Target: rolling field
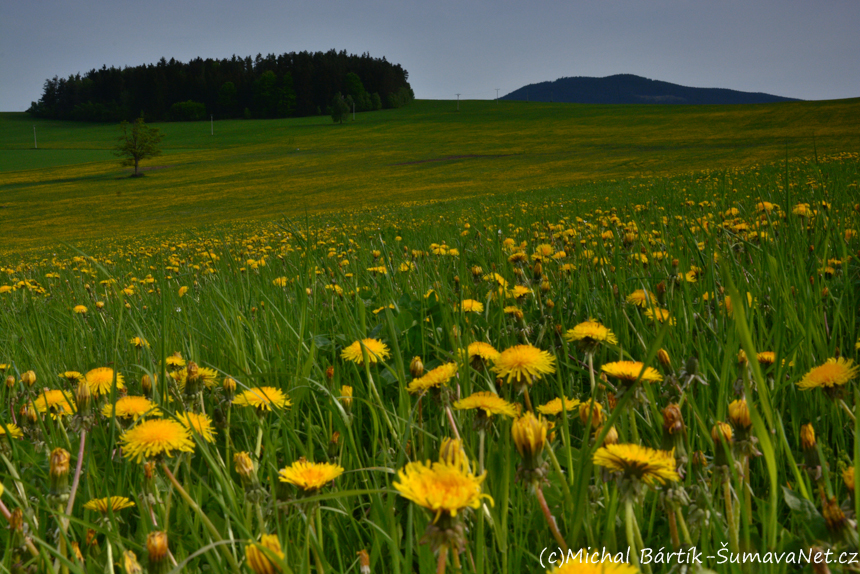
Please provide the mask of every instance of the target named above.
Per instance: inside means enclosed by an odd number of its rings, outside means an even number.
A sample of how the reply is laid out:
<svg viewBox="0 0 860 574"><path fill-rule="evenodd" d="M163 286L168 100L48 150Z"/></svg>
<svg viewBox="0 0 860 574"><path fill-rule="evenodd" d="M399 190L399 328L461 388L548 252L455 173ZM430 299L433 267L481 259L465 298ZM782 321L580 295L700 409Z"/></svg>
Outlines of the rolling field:
<svg viewBox="0 0 860 574"><path fill-rule="evenodd" d="M217 122L214 138L207 122L157 124L165 134L163 156L142 164L154 168L145 179L131 180L109 151L117 133L116 126L30 120L26 114L0 114L0 211L6 221L15 221L15 231L2 247L15 250L57 240L74 241L127 234L168 231L241 219L266 219L380 206L400 202L419 202L538 189L563 189L579 183L643 176L658 176L753 165L757 163L860 149L860 100L753 106L589 106L511 102L462 102L459 114L452 102L420 101L406 108L357 115L357 122L335 126L327 116L282 120ZM37 131L39 150L33 147L33 124Z"/></svg>
<svg viewBox="0 0 860 574"><path fill-rule="evenodd" d="M0 571L167 573L589 573L620 574L682 572L691 552L702 552L703 563L686 572L790 574L828 556L830 572L856 572L860 437L860 130L857 100L721 108L577 106L511 103L434 102L359 117L354 124L334 126L324 118L217 123L215 138L204 124L164 124L166 151L146 177L133 180L106 155L115 127L37 122L40 151L26 150L33 124L22 115L0 114L0 201L4 232L0 262L0 525ZM613 561L592 564L595 549Z"/></svg>

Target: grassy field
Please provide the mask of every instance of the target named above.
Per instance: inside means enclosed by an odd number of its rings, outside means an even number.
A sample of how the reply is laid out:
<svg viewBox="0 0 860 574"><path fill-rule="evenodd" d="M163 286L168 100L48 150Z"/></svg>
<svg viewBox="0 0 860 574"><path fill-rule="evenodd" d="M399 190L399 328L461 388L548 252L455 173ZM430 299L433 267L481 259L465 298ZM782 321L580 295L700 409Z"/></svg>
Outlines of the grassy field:
<svg viewBox="0 0 860 574"><path fill-rule="evenodd" d="M127 233L170 231L217 222L354 209L403 202L418 202L537 189L564 188L579 183L642 176L661 176L708 169L723 169L782 159L860 150L860 100L752 106L596 106L511 102L462 102L459 114L452 102L420 101L406 108L357 115L356 122L337 126L326 117L263 121L218 121L214 138L207 122L159 124L165 135L163 156L149 163L148 177L132 181L109 152L118 130L113 126L31 120L26 114L0 114L0 211L6 221L14 221L16 231L3 245L16 249L58 240L75 241ZM39 150L33 150L33 124L37 130Z"/></svg>
<svg viewBox="0 0 860 574"><path fill-rule="evenodd" d="M621 574L682 571L678 558L692 548L705 556L702 572L789 574L831 551L830 572L856 572L847 561L858 548L860 433L860 372L860 171L854 101L737 108L622 108L464 102L459 116L445 103L421 103L338 127L316 120L219 123L219 137L190 134L204 125L163 125L176 145L144 179L131 181L113 164L101 161L3 172L4 238L0 262L0 522L0 572L253 573L505 573L540 572ZM95 154L113 138L113 127L61 125L70 152L76 137ZM633 564L559 564L558 551L603 548ZM30 121L6 115L3 145L33 130ZM456 155L496 156L427 161ZM66 238L83 250L53 243Z"/></svg>

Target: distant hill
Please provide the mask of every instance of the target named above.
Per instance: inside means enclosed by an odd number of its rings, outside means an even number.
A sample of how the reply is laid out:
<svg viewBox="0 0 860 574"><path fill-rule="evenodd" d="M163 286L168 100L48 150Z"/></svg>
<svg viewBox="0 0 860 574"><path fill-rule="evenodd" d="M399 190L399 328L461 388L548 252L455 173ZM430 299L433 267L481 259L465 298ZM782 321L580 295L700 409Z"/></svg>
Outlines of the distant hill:
<svg viewBox="0 0 860 574"><path fill-rule="evenodd" d="M500 98L506 100L600 104L687 104L691 105L712 104L750 104L784 102L801 100L762 93L756 93L717 88L700 88L688 87L661 81L653 80L630 74L620 74L602 78L586 77L571 77L561 78L551 82L544 82L527 85Z"/></svg>

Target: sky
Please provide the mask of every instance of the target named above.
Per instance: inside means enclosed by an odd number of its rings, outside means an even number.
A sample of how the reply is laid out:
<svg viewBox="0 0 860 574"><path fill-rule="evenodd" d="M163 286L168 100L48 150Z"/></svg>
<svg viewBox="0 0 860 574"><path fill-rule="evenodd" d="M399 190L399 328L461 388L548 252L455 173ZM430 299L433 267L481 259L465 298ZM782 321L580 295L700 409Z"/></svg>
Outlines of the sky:
<svg viewBox="0 0 860 574"><path fill-rule="evenodd" d="M352 0L168 0L38 0L34 1L0 0L0 111L22 111L41 96L45 79L90 71L103 65L122 67L156 62L160 59L224 58L334 49L388 59L405 67L417 99L491 99L532 83L574 76L604 77L622 72L693 87L717 87L812 100L860 97L860 0L555 0Z"/></svg>

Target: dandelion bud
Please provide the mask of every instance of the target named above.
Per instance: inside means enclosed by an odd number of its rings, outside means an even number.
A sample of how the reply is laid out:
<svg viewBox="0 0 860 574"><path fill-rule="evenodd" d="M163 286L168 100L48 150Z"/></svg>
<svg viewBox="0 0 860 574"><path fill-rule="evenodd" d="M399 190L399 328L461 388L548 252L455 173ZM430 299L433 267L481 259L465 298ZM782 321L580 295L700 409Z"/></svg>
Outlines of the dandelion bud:
<svg viewBox="0 0 860 574"><path fill-rule="evenodd" d="M617 396L613 393L609 392L611 393L607 393L607 402L610 409L610 410L614 410L616 406L618 401Z"/></svg>
<svg viewBox="0 0 860 574"><path fill-rule="evenodd" d="M244 479L252 477L256 475L253 462L248 452L239 452L234 454L234 462L237 473Z"/></svg>
<svg viewBox="0 0 860 574"><path fill-rule="evenodd" d="M29 370L21 375L21 382L25 384L26 386L31 387L35 384L36 380L36 375L33 370Z"/></svg>
<svg viewBox="0 0 860 574"><path fill-rule="evenodd" d="M539 280L543 277L541 261L540 263L539 259L538 261L536 261L533 267L533 275L535 279L535 280Z"/></svg>
<svg viewBox="0 0 860 574"><path fill-rule="evenodd" d="M727 444L731 445L733 433L730 425L724 422L718 422L712 427L711 436L714 442L718 445L723 442ZM719 445L716 449L720 450Z"/></svg>
<svg viewBox="0 0 860 574"><path fill-rule="evenodd" d="M549 292L551 289L551 285L545 277L541 282L540 287L540 291L545 294Z"/></svg>
<svg viewBox="0 0 860 574"><path fill-rule="evenodd" d="M370 566L370 558L368 553L366 549L363 549L359 551L358 550L357 554L359 558L360 574L370 574L371 571Z"/></svg>
<svg viewBox="0 0 860 574"><path fill-rule="evenodd" d="M424 372L424 366L420 358L416 356L412 360L410 364L410 372L413 378L419 378L423 376Z"/></svg>
<svg viewBox="0 0 860 574"><path fill-rule="evenodd" d="M691 462L696 469L703 470L707 465L707 459L703 451L700 450L695 452L692 456Z"/></svg>
<svg viewBox="0 0 860 574"><path fill-rule="evenodd" d="M722 445L731 446L733 442L732 435L732 428L728 423L722 422L718 422L712 427L711 436L715 444L715 455L714 462L715 466L721 467L728 466L728 458L725 447Z"/></svg>
<svg viewBox="0 0 860 574"><path fill-rule="evenodd" d="M827 565L828 560L824 550L820 547L816 546L812 546L809 550L809 554L810 558L809 562L812 568L813 574L831 574L831 571Z"/></svg>
<svg viewBox="0 0 860 574"><path fill-rule="evenodd" d="M72 554L77 561L82 565L85 561L80 549L79 543L74 540L71 544ZM143 572L141 570L137 572Z"/></svg>
<svg viewBox="0 0 860 574"><path fill-rule="evenodd" d="M339 399L343 407L346 411L350 411L353 400L353 387L344 384L341 388L341 395Z"/></svg>
<svg viewBox="0 0 860 574"><path fill-rule="evenodd" d="M333 379L334 375L334 367L332 366L328 366L325 372L326 379L330 381Z"/></svg>
<svg viewBox="0 0 860 574"><path fill-rule="evenodd" d="M170 570L170 562L167 558L169 552L167 534L162 531L153 531L148 536L146 542L146 546L148 554L148 572L155 574L161 574Z"/></svg>
<svg viewBox="0 0 860 574"><path fill-rule="evenodd" d="M835 496L831 498L827 499L822 491L821 495L822 501L822 511L828 530L834 533L839 533L846 525L846 518Z"/></svg>
<svg viewBox="0 0 860 574"><path fill-rule="evenodd" d="M75 402L77 413L88 414L91 398L91 390L89 384L85 379L82 379L77 382L75 389Z"/></svg>
<svg viewBox="0 0 860 574"><path fill-rule="evenodd" d="M148 397L152 396L153 386L153 379L149 374L144 374L141 379L141 388L144 395ZM156 382L158 377L155 377Z"/></svg>
<svg viewBox="0 0 860 574"><path fill-rule="evenodd" d="M801 443L802 448L804 451L816 449L816 438L813 426L809 423L802 426L800 431Z"/></svg>
<svg viewBox="0 0 860 574"><path fill-rule="evenodd" d="M38 416L36 411L32 403L28 403L20 407L19 414L22 420L26 424L34 424L38 421Z"/></svg>
<svg viewBox="0 0 860 574"><path fill-rule="evenodd" d="M187 397L192 397L198 394L202 389L203 378L199 375L199 367L195 362L189 361L186 368L186 376L184 392Z"/></svg>
<svg viewBox="0 0 860 574"><path fill-rule="evenodd" d="M605 417L602 411L602 406L594 400L590 400L579 405L579 413L580 419L584 425L589 426L589 419L591 422L590 427L595 428L600 426Z"/></svg>
<svg viewBox="0 0 860 574"><path fill-rule="evenodd" d="M245 547L248 566L257 574L271 574L282 571L280 567L271 561L261 548L265 548L278 557L282 559L286 556L281 550L280 543L276 535L262 535L260 543L250 544Z"/></svg>
<svg viewBox="0 0 860 574"><path fill-rule="evenodd" d="M817 446L817 442L813 426L809 423L801 427L800 432L801 444L804 460L804 466L807 473L813 481L818 481L822 475L821 462Z"/></svg>
<svg viewBox="0 0 860 574"><path fill-rule="evenodd" d="M340 438L341 436L339 431L334 431L330 439L328 447L328 455L332 458L337 456L340 445Z"/></svg>
<svg viewBox="0 0 860 574"><path fill-rule="evenodd" d="M52 450L49 460L50 489L49 502L53 505L60 504L68 500L69 492L68 478L70 467L70 453L62 448Z"/></svg>
<svg viewBox="0 0 860 574"><path fill-rule="evenodd" d="M684 426L682 415L679 406L676 404L670 404L662 410L663 422L663 428L665 433L672 435L679 433L683 430Z"/></svg>
<svg viewBox="0 0 860 574"><path fill-rule="evenodd" d="M143 570L137 559L137 558L134 552L130 550L126 550L123 555L123 567L126 574L142 574Z"/></svg>
<svg viewBox="0 0 860 574"><path fill-rule="evenodd" d="M223 381L222 388L228 401L231 401L235 393L237 387L237 383L232 377L227 376Z"/></svg>
<svg viewBox="0 0 860 574"><path fill-rule="evenodd" d="M20 507L17 507L11 511L9 519L9 527L10 531L19 533L23 533L24 518L23 511Z"/></svg>
<svg viewBox="0 0 860 574"><path fill-rule="evenodd" d="M752 426L748 405L746 399L739 399L731 402L728 408L729 413L728 417L730 422L735 429L746 431Z"/></svg>
<svg viewBox="0 0 860 574"><path fill-rule="evenodd" d="M14 376L12 375L8 375L5 379L5 383L7 387L11 389L13 387L14 387L16 381Z"/></svg>
<svg viewBox="0 0 860 574"><path fill-rule="evenodd" d="M512 426L512 436L518 451L523 459L524 467L528 470L535 470L541 465L540 456L546 444L548 426L544 420L535 417L531 412L527 412L525 415L515 420Z"/></svg>
<svg viewBox="0 0 860 574"><path fill-rule="evenodd" d="M93 528L88 528L86 535L86 546L91 547L97 547L98 545L97 533Z"/></svg>
<svg viewBox="0 0 860 574"><path fill-rule="evenodd" d="M739 365L743 366L747 364L748 362L747 356L744 350L742 348L738 353L738 357L737 355Z"/></svg>
<svg viewBox="0 0 860 574"><path fill-rule="evenodd" d="M462 441L457 439L443 438L439 453L439 460L448 464L459 467L464 466L468 466L468 459L462 445Z"/></svg>
<svg viewBox="0 0 860 574"><path fill-rule="evenodd" d="M843 470L842 475L843 481L845 485L852 495L853 496L855 489L855 468L852 466Z"/></svg>
<svg viewBox="0 0 860 574"><path fill-rule="evenodd" d="M667 351L661 348L657 354L657 358L661 365L667 370L671 370L671 359Z"/></svg>
<svg viewBox="0 0 860 574"><path fill-rule="evenodd" d="M143 465L145 478L148 481L153 480L156 468L156 461L148 461Z"/></svg>
<svg viewBox="0 0 860 574"><path fill-rule="evenodd" d="M613 445L619 443L619 435L617 430L615 426L611 426L604 439L602 446L605 447L609 445ZM595 434L598 435L602 432L602 427L595 431Z"/></svg>

